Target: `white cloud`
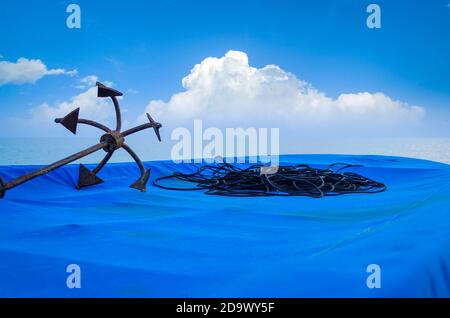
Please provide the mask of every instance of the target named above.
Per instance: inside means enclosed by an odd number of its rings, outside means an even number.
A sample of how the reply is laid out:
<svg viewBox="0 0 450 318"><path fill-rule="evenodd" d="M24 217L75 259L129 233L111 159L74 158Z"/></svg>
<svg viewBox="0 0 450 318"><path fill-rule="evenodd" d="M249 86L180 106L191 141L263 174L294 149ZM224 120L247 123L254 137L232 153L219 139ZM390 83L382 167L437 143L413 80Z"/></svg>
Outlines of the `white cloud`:
<svg viewBox="0 0 450 318"><path fill-rule="evenodd" d="M97 98L97 89L95 86L82 93L71 98L69 101L65 101L52 106L46 103L44 103L37 107L31 110L32 118L33 121L44 122L49 122L58 117L63 117L78 107L80 108L80 117L91 119L101 122L108 122L113 117L114 113L112 107L106 98Z"/></svg>
<svg viewBox="0 0 450 318"><path fill-rule="evenodd" d="M112 128L115 123L115 117L114 106L109 98L101 98L97 97L97 87L93 86L65 101L57 102L52 104L45 102L29 109L28 116L10 117L7 120L8 126L1 127L0 131L0 135L12 135L23 137L30 137L29 132L33 132L32 137L63 137L68 135L66 131L54 123L54 119L63 117L77 108L80 108L80 117L82 118L94 120ZM80 134L84 136L96 136L100 133L93 128L86 127L80 130ZM128 121L123 121L122 126L126 128ZM127 109L122 107L122 114L126 113ZM107 86L112 86L110 82L104 82ZM122 96L117 99L121 100Z"/></svg>
<svg viewBox="0 0 450 318"><path fill-rule="evenodd" d="M397 101L382 93L373 93L365 92L340 94L337 98L328 97L325 93L315 89L312 85L275 65L270 65L260 68L256 68L249 65L247 54L239 51L230 51L220 58L208 57L194 67L188 75L181 80L185 91L174 94L168 101L152 100L145 110L163 123L172 127L182 126L191 127L193 119L203 119L209 126L222 127L277 127L290 132L308 132L312 135L326 134L339 135L339 133L374 133L378 134L398 132L420 121L426 112L422 107L409 105L405 102ZM146 121L143 113L138 121Z"/></svg>
<svg viewBox="0 0 450 318"><path fill-rule="evenodd" d="M94 75L90 75L81 79L80 82L90 86L94 86L99 79L98 76Z"/></svg>
<svg viewBox="0 0 450 318"><path fill-rule="evenodd" d="M81 84L76 85L75 87L82 90L86 90L88 88L96 86L96 83L101 80L99 78L97 75L89 75L80 79L79 82ZM114 83L110 81L102 81L103 84L110 87L114 86Z"/></svg>
<svg viewBox="0 0 450 318"><path fill-rule="evenodd" d="M76 86L76 88L85 90L88 87L96 86L95 85L98 80L99 82L99 77L95 75L90 75L80 79L80 84Z"/></svg>
<svg viewBox="0 0 450 318"><path fill-rule="evenodd" d="M68 71L61 69L48 69L42 61L38 59L28 59L22 57L17 60L17 62L0 61L0 86L6 84L15 84L34 83L45 76L50 75L59 75L64 74L73 76L77 74L77 70Z"/></svg>

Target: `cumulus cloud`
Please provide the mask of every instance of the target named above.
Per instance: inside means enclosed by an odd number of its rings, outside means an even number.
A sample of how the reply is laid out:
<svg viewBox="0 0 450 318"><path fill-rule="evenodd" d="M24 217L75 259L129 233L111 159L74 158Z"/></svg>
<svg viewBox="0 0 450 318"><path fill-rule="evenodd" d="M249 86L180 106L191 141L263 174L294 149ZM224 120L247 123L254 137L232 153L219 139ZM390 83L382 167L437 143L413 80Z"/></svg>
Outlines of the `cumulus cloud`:
<svg viewBox="0 0 450 318"><path fill-rule="evenodd" d="M6 121L11 125L7 129L0 130L0 134L14 134L21 136L30 137L25 132L33 131L33 137L66 136L66 131L53 123L55 118L61 118L77 108L80 108L80 117L97 121L110 127L115 123L115 115L114 108L109 98L97 98L97 88L91 77L91 81L84 81L90 86L80 93L64 101L53 103L44 102L28 110L28 116L15 117L11 117ZM87 129L80 132L83 136L93 136L93 130ZM123 121L123 128L130 124L128 121ZM103 82L108 86L113 86L111 82ZM125 113L127 109L123 108L121 113Z"/></svg>
<svg viewBox="0 0 450 318"><path fill-rule="evenodd" d="M109 98L101 98L97 97L97 90L96 83L100 78L95 75L90 75L77 80L77 82L82 83L84 88L82 92L64 101L52 103L45 102L41 103L36 106L29 109L28 116L19 118L15 117L9 117L8 122L12 124L16 133L20 135L19 131L24 130L29 131L35 129L34 136L63 136L65 132L59 129L55 129L56 125L52 125L54 119L63 117L77 108L80 108L80 118L91 119L111 127L115 122L115 117L114 106ZM104 84L110 87L115 86L111 81L103 81ZM130 123L124 119L121 126L127 127ZM122 113L126 113L128 108L122 108ZM90 135L89 130L87 130L85 135ZM120 101L124 97L118 97Z"/></svg>
<svg viewBox="0 0 450 318"><path fill-rule="evenodd" d="M64 69L48 69L46 65L42 61L38 59L29 59L21 57L15 62L4 61L0 61L0 86L6 84L17 84L34 83L39 80L45 76L52 75L59 75L64 74L73 76L77 74L77 70L68 71Z"/></svg>
<svg viewBox="0 0 450 318"><path fill-rule="evenodd" d="M77 86L76 87L80 89L85 89L88 87L96 86L95 85L98 80L99 82L99 77L95 75L89 75L80 79L80 84Z"/></svg>
<svg viewBox="0 0 450 318"><path fill-rule="evenodd" d="M73 97L69 101L65 101L52 106L46 103L44 103L37 107L31 110L33 118L37 120L51 120L58 117L63 117L78 107L80 108L80 116L87 118L94 119L97 121L107 121L111 119L113 114L112 108L107 99L97 97L97 87L91 87L86 91Z"/></svg>
<svg viewBox="0 0 450 318"><path fill-rule="evenodd" d="M371 132L396 131L417 124L425 113L424 108L393 99L381 92L375 93L364 92L352 93L344 93L335 98L330 97L315 88L309 83L282 69L276 65L269 65L259 68L250 66L247 54L239 51L230 51L220 58L209 57L193 67L189 74L181 80L184 91L174 94L168 101L154 100L149 103L146 110L162 122L173 127L191 125L193 119L202 119L209 125L217 127L279 127L284 130L293 132L308 131L314 134L340 131L350 133L358 129L359 133ZM138 121L145 121L146 117L142 114Z"/></svg>

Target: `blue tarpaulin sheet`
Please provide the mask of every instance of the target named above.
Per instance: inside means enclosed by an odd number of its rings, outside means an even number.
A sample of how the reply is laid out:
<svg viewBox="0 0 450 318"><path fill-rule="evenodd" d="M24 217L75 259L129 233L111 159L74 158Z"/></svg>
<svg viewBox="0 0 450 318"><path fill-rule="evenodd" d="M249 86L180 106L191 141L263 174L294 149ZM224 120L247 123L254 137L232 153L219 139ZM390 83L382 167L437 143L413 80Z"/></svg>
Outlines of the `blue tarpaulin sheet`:
<svg viewBox="0 0 450 318"><path fill-rule="evenodd" d="M387 191L377 194L355 194L317 199L305 197L257 197L247 198L210 196L201 191L189 192L164 190L149 185L146 193L127 188L138 176L137 166L130 163L107 165L99 175L106 183L80 190L74 190L79 168L75 165L67 166L6 193L5 199L0 201L0 296L5 297L444 297L450 296L450 166L422 160L379 156L293 155L280 157L283 164L307 163L319 168L334 162L365 165L350 170L387 184ZM157 161L144 164L152 169L152 178L178 171L195 171L195 164L176 164L170 161ZM68 264L79 264L81 271L81 289L69 289L66 284ZM30 166L0 166L0 175L7 180L37 168ZM380 269L380 288L367 288L367 266L377 264Z"/></svg>

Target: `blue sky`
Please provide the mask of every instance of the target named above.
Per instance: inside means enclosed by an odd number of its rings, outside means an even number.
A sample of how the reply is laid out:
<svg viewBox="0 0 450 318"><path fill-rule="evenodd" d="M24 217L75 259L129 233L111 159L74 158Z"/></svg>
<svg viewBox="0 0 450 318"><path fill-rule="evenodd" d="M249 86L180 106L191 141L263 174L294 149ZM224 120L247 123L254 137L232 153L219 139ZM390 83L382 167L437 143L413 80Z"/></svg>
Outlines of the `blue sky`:
<svg viewBox="0 0 450 318"><path fill-rule="evenodd" d="M269 64L274 64L308 82L334 99L341 93L360 92L381 92L397 100L424 107L427 111L427 121L432 135L444 136L450 131L447 118L450 118L450 8L447 1L371 1L380 5L382 10L382 29L371 30L366 27L366 8L369 1L134 1L29 1L25 4L15 1L3 1L0 13L0 61L16 62L18 58L39 59L50 69L78 70L78 76L61 75L44 77L33 84L5 84L0 86L0 105L1 135L15 134L13 117L27 117L32 109L44 103L55 105L82 92L76 87L83 76L96 75L126 93L127 117L135 119L151 100L167 100L175 93L183 91L181 79L187 75L193 66L207 57L222 57L229 50L246 51L251 65L259 68ZM82 12L82 26L80 30L68 29L65 22L68 15L65 10L69 3L80 4Z"/></svg>

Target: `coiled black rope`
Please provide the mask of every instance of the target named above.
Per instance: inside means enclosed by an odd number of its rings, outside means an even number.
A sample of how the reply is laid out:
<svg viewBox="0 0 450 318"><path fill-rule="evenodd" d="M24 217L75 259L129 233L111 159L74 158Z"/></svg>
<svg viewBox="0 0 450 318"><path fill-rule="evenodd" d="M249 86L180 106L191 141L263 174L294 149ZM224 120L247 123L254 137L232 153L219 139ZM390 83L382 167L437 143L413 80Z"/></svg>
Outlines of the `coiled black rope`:
<svg viewBox="0 0 450 318"><path fill-rule="evenodd" d="M277 172L272 174L261 173L261 169L266 166L259 164L252 165L246 168L242 168L226 163L220 163L216 165L206 165L199 167L196 172L189 174L176 172L171 175L160 177L154 180L153 184L160 188L171 190L205 190L206 194L214 195L247 197L258 196L304 196L317 198L354 193L378 193L386 190L386 185L352 172L341 172L342 170L362 165L352 165L341 163L335 163L330 165L325 169L314 168L304 164L289 166L279 166ZM190 188L175 187L161 184L162 180L172 179L195 184L195 186Z"/></svg>

